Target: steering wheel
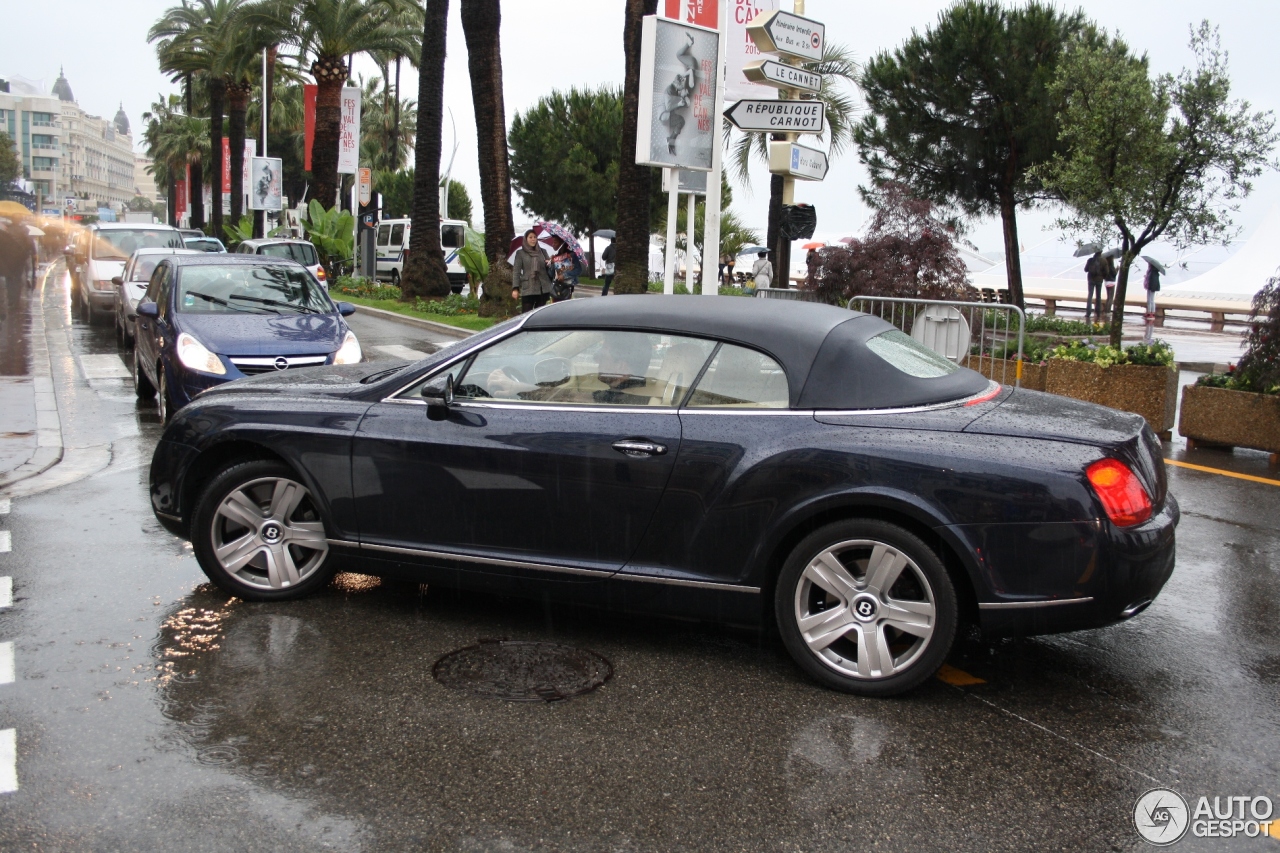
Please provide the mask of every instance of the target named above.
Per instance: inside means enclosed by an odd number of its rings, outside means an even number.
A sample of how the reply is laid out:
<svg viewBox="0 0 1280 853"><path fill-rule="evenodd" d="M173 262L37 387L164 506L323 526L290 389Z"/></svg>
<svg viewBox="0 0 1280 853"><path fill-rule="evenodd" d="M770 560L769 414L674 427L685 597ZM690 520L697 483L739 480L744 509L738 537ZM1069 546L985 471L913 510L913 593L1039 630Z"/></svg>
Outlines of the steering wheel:
<svg viewBox="0 0 1280 853"><path fill-rule="evenodd" d="M519 382L528 385L532 384L521 370L509 365L504 365L500 368L506 375Z"/></svg>

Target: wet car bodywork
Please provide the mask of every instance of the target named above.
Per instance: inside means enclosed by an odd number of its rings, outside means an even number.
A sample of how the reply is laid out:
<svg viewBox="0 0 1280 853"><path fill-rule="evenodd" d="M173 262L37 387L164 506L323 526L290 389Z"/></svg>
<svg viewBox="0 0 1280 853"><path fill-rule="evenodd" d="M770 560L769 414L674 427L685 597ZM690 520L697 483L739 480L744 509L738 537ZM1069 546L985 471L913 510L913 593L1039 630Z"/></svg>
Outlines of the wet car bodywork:
<svg viewBox="0 0 1280 853"><path fill-rule="evenodd" d="M601 605L738 623L768 622L784 564L816 533L850 521L889 525L921 542L951 577L959 615L992 635L1048 633L1102 626L1134 616L1151 603L1173 571L1178 507L1166 486L1159 443L1141 417L1037 392L998 386L968 369L921 381L870 355L867 342L893 331L883 320L827 306L725 299L715 301L621 297L561 303L507 323L402 368L360 365L311 369L253 378L206 392L177 416L155 450L151 471L152 509L170 531L187 538L205 488L228 468L249 459L282 462L309 491L334 563L371 574L519 594L549 594ZM674 333L752 347L776 359L788 377L789 405L775 410L637 409L508 405L482 400L423 400L443 376L461 373L476 354L521 332L588 328ZM1115 524L1085 471L1105 458L1119 461L1141 485L1151 512L1137 524ZM609 450L611 442L639 438L660 442L671 451L637 460Z"/></svg>

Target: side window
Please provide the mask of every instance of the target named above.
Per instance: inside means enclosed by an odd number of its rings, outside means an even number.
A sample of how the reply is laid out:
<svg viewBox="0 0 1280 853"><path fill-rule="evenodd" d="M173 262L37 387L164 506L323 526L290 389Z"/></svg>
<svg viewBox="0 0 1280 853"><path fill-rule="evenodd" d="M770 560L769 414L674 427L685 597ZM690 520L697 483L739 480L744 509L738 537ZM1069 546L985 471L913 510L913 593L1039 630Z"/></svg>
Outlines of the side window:
<svg viewBox="0 0 1280 853"><path fill-rule="evenodd" d="M448 224L441 225L441 245L443 249L458 248L464 246L464 227L460 225Z"/></svg>
<svg viewBox="0 0 1280 853"><path fill-rule="evenodd" d="M166 267L162 265L158 265L151 276L143 298L145 301L158 302L161 282L163 278Z"/></svg>
<svg viewBox="0 0 1280 853"><path fill-rule="evenodd" d="M387 225L380 225L377 237L377 245L382 246L388 245L388 241L391 229L391 226Z"/></svg>
<svg viewBox="0 0 1280 853"><path fill-rule="evenodd" d="M166 265L161 268L157 302L159 306L159 313L162 318L168 319L171 313L170 304L170 294L174 277L173 269L170 266Z"/></svg>
<svg viewBox="0 0 1280 853"><path fill-rule="evenodd" d="M522 402L595 406L603 405L677 407L716 346L711 341L660 334L587 329L568 331L526 332L504 340L477 354L457 383L455 397L460 400Z"/></svg>
<svg viewBox="0 0 1280 853"><path fill-rule="evenodd" d="M724 344L719 350L687 404L690 408L787 408L789 404L788 384L781 366L772 358L756 351L732 345Z"/></svg>
<svg viewBox="0 0 1280 853"><path fill-rule="evenodd" d="M402 224L396 224L391 228L390 237L390 246L400 247L403 241L404 225Z"/></svg>

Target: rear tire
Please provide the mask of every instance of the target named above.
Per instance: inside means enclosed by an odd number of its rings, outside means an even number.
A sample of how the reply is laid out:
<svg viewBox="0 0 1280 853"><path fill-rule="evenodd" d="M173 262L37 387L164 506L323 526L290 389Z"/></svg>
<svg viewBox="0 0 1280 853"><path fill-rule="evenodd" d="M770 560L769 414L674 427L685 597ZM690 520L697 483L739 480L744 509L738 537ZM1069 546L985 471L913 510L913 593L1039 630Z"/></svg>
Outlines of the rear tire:
<svg viewBox="0 0 1280 853"><path fill-rule="evenodd" d="M274 601L304 597L327 584L335 569L318 507L293 470L279 461L259 460L234 464L213 479L203 490L192 513L191 539L195 556L209 579L229 594L250 601Z"/></svg>
<svg viewBox="0 0 1280 853"><path fill-rule="evenodd" d="M149 400L154 398L156 394L156 389L142 371L138 358L136 343L132 351L132 370L134 381L135 395L141 400Z"/></svg>
<svg viewBox="0 0 1280 853"><path fill-rule="evenodd" d="M944 662L954 640L958 619L958 602L952 582L938 555L914 534L896 525L876 520L848 520L825 526L806 537L791 554L780 573L775 593L775 612L782 641L797 664L815 680L836 690L866 696L888 696L908 691L933 675Z"/></svg>

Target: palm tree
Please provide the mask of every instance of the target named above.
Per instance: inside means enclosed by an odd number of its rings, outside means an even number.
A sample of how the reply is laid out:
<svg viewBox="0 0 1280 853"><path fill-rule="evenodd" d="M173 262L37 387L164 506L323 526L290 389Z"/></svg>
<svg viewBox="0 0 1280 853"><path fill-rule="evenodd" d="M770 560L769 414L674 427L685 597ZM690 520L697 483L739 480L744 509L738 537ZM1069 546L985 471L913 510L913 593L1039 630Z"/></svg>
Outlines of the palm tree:
<svg viewBox="0 0 1280 853"><path fill-rule="evenodd" d="M176 79L188 74L203 78L208 93L210 150L220 152L223 138L223 117L226 92L225 63L239 32L240 13L248 0L185 0L182 4L168 9L148 33L148 42L159 41L157 52L162 70L174 74ZM212 156L210 181L213 201L210 219L213 235L219 237L223 234L222 195L222 156Z"/></svg>
<svg viewBox="0 0 1280 853"><path fill-rule="evenodd" d="M316 119L312 160L313 196L326 206L335 204L338 188L337 167L340 127L341 90L349 76L349 58L356 54L383 51L411 54L419 49L419 31L405 24L406 9L413 5L413 0L262 0L246 15L251 25L264 26L286 37L286 41L297 47L300 66L310 61L309 70L317 85Z"/></svg>
<svg viewBox="0 0 1280 853"><path fill-rule="evenodd" d="M847 88L854 84L860 71L851 51L842 45L827 44L821 60L802 64L806 70L822 75L822 88L816 97L825 104L826 131L818 138L829 142L829 154L833 157L840 155L853 143L854 121L857 110L856 101ZM783 178L779 175L771 175L767 245L775 250L774 262L778 275L785 275L789 269L790 241L780 235L782 204ZM731 157L735 177L745 186L749 181L749 163L753 153L763 162L768 162L768 144L771 139L784 140L785 136L760 133L744 133L733 143ZM726 119L723 124L726 143L730 137L731 125Z"/></svg>
<svg viewBox="0 0 1280 853"><path fill-rule="evenodd" d="M481 199L484 213L485 250L490 266L485 282L480 312L484 317L505 312L512 283L512 269L507 260L508 248L514 237L509 160L505 114L500 43L500 0L461 0L461 18L466 42L476 126Z"/></svg>
<svg viewBox="0 0 1280 853"><path fill-rule="evenodd" d="M418 92L419 116L415 149L415 172L410 245L401 280L402 299L409 300L419 296L443 298L451 292L440 242L440 211L439 198L445 52L448 0L427 0L425 5Z"/></svg>
<svg viewBox="0 0 1280 853"><path fill-rule="evenodd" d="M657 0L626 0L623 42L625 61L625 75L623 101L622 149L618 180L616 247L614 291L618 293L641 293L647 291L648 273L648 255L653 169L635 164L639 100L642 17L656 13Z"/></svg>
<svg viewBox="0 0 1280 853"><path fill-rule="evenodd" d="M170 224L176 224L175 183L190 165L193 178L201 171L210 151L206 120L180 112L177 108L180 102L179 97L171 95L166 102L163 98L152 105L151 110L142 114L144 126L143 138L148 155L153 161L150 171L155 177L157 185L167 192Z"/></svg>
<svg viewBox="0 0 1280 853"><path fill-rule="evenodd" d="M393 173L403 169L413 148L417 119L416 101L407 100L393 106L389 102L388 90L383 80L376 76L366 81L360 80L362 92L361 139L361 162L367 164L377 173ZM397 127L396 114L402 115L405 121Z"/></svg>

